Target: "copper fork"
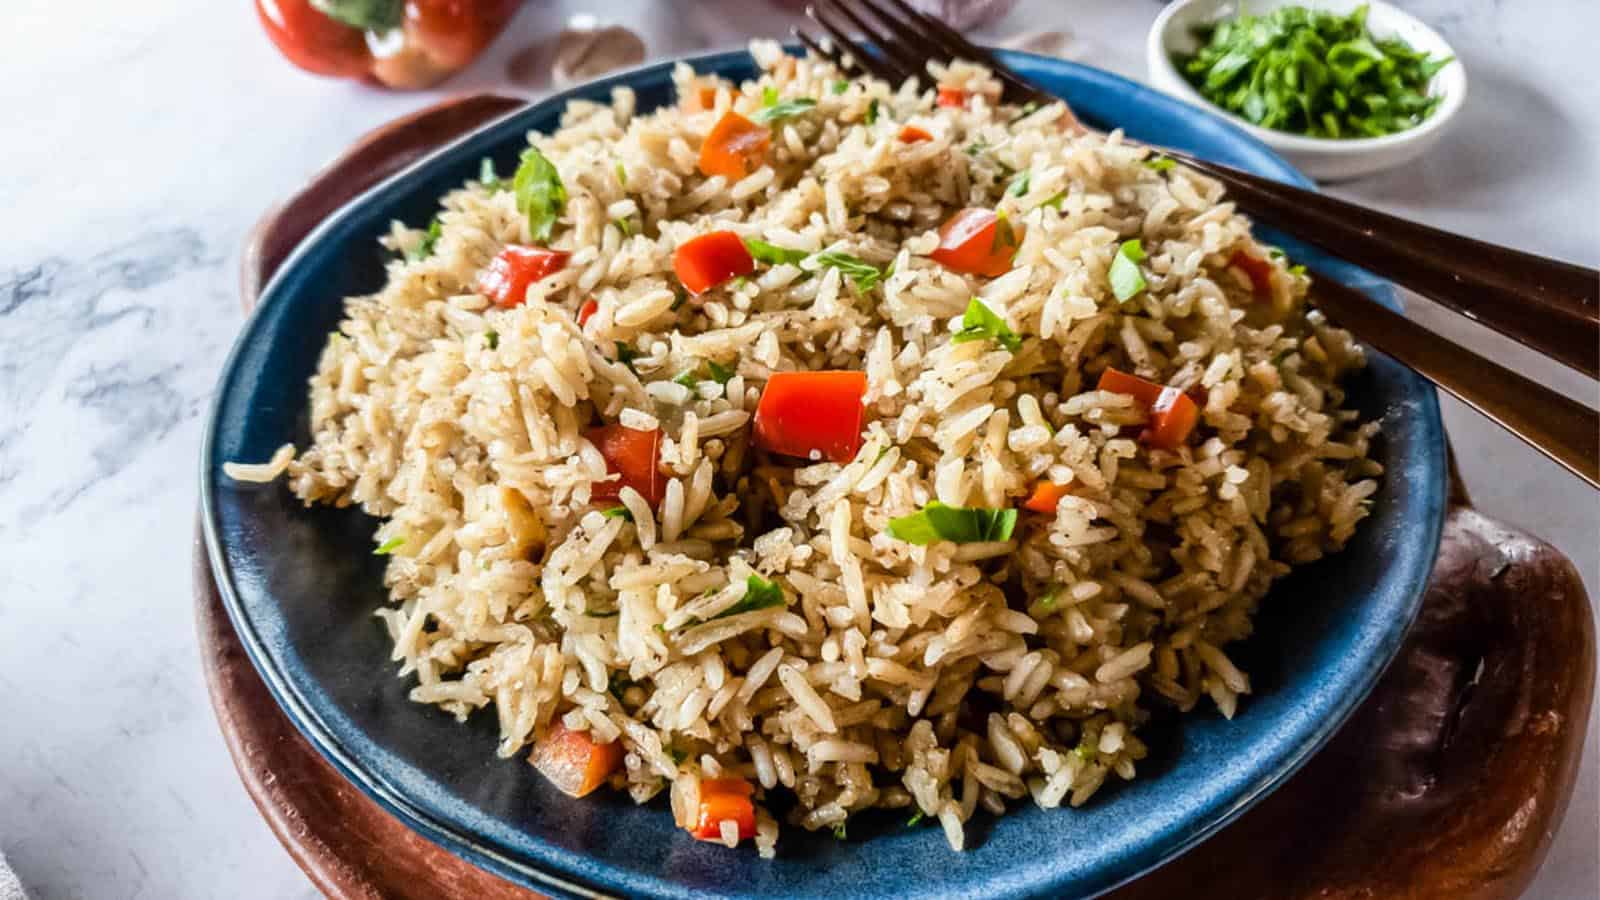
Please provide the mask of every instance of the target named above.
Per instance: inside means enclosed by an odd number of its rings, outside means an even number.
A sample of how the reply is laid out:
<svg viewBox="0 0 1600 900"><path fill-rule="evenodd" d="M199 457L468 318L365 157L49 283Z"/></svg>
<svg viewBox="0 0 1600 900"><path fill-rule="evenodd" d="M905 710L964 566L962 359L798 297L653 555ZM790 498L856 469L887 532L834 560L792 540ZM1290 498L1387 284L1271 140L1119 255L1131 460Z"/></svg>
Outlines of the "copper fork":
<svg viewBox="0 0 1600 900"><path fill-rule="evenodd" d="M1600 271L1456 235L1163 147L1160 152L1225 183L1238 206L1258 219L1409 288L1592 379L1600 377ZM1430 331L1327 276L1313 271L1313 302L1331 318L1365 342L1405 364L1600 489L1600 416L1595 410ZM1002 83L1005 103L1065 103L1010 69L995 54L900 0L820 0L805 11L827 36L820 39L796 28L793 35L812 51L842 67L896 83L925 77L928 61L972 60L991 69ZM1068 107L1066 127L1084 128ZM864 36L865 43L849 37L852 30Z"/></svg>

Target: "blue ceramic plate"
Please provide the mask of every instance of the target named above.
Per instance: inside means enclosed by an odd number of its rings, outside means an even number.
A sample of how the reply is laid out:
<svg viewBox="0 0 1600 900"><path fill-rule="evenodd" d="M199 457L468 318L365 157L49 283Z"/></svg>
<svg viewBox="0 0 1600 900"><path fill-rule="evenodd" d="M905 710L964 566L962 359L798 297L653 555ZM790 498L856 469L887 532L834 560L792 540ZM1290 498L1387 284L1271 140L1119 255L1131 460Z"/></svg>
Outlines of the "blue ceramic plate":
<svg viewBox="0 0 1600 900"><path fill-rule="evenodd" d="M1435 393L1419 376L1378 355L1351 390L1365 413L1385 419L1377 453L1389 472L1368 519L1345 551L1284 581L1265 602L1255 638L1236 651L1257 689L1232 723L1212 713L1156 721L1145 736L1153 748L1137 782L1104 789L1085 809L1044 811L1023 803L1003 818L975 820L965 854L951 853L937 827L906 828L903 815L865 815L851 822L849 841L786 830L775 862L695 841L674 827L663 799L642 808L609 791L576 802L556 792L523 761L496 759L494 716L482 714L465 725L405 698L411 683L394 677L388 638L371 612L384 602L380 559L370 553L374 522L354 510L304 509L282 486L236 486L220 474L224 460L264 460L284 441L308 441L307 380L346 295L373 292L385 279L375 241L392 219L427 221L440 195L475 175L485 154L509 172L530 129L552 131L567 99L605 100L616 84L634 87L642 110L671 102L670 63L660 63L592 83L518 111L434 154L350 203L307 238L266 289L222 372L203 450L201 478L204 527L222 596L240 636L269 687L301 731L351 781L422 834L505 877L551 894L680 897L1089 897L1136 876L1196 844L1281 783L1332 735L1373 686L1414 618L1437 548L1445 503L1445 452ZM1102 71L1043 57L1006 52L1005 61L1066 99L1085 120L1299 185L1310 183L1263 146L1222 120ZM1294 256L1390 302L1387 285L1280 235L1267 236ZM694 67L739 80L754 76L750 58L740 51L697 57Z"/></svg>

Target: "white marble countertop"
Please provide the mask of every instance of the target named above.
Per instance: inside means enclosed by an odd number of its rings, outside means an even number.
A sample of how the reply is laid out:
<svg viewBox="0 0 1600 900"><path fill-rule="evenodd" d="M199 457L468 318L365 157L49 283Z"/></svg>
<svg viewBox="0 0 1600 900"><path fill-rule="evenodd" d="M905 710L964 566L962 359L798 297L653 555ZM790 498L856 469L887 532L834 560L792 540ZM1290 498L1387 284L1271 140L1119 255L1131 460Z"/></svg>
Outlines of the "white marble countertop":
<svg viewBox="0 0 1600 900"><path fill-rule="evenodd" d="M1 203L8 227L0 246L0 695L6 698L0 734L0 848L34 897L310 897L315 892L267 830L238 783L205 697L192 627L189 558L201 421L216 374L241 319L235 295L238 248L255 217L363 131L439 96L386 93L302 75L276 57L245 2L8 0L0 41ZM1600 107L1589 81L1600 10L1591 0L1503 3L1494 0L1421 0L1405 3L1455 43L1470 72L1471 95L1457 127L1436 151L1402 171L1336 188L1336 192L1469 235L1593 264L1600 260ZM1445 418L1479 506L1550 540L1580 564L1592 594L1600 595L1600 508L1595 493L1448 399ZM495 86L512 49L555 31L571 11L600 11L647 34L652 56L732 44L786 22L762 0L710 3L532 1L512 27L518 31L447 88ZM1142 37L1159 3L1025 0L992 34L1046 27L1073 31L1072 55L1125 74L1142 77ZM1530 897L1597 897L1597 780L1600 728L1592 727L1578 795ZM1514 359L1502 342L1480 343Z"/></svg>

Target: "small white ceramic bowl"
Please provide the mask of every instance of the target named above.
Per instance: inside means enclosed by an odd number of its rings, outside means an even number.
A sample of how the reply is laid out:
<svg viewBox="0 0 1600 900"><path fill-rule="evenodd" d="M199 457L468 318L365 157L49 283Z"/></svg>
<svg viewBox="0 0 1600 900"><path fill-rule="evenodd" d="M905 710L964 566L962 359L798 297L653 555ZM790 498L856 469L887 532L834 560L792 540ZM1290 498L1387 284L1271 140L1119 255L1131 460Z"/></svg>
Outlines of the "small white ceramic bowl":
<svg viewBox="0 0 1600 900"><path fill-rule="evenodd" d="M1161 90L1234 121L1313 178L1321 180L1347 179L1395 167L1418 157L1436 143L1464 103L1467 92L1466 71L1458 59L1436 73L1429 86L1430 93L1444 98L1434 112L1419 125L1399 133L1373 138L1334 139L1310 137L1259 127L1210 103L1190 85L1172 61L1173 54L1190 55L1198 48L1193 28L1236 16L1242 8L1256 16L1282 6L1295 5L1347 14L1361 4L1363 0L1246 0L1181 0L1166 7L1153 24L1147 39L1147 66L1152 84ZM1390 5L1371 0L1366 25L1376 37L1399 36L1414 48L1435 57L1457 55L1438 33L1416 18Z"/></svg>

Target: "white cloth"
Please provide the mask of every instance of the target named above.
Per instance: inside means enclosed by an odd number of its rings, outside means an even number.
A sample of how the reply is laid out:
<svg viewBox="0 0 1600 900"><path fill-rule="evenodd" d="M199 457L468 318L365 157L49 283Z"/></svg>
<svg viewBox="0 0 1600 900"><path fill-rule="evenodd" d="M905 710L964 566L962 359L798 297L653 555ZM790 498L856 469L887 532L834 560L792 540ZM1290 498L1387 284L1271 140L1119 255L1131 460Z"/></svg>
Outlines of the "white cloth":
<svg viewBox="0 0 1600 900"><path fill-rule="evenodd" d="M27 900L27 895L23 890L20 882L10 868L2 854L0 854L0 900Z"/></svg>

